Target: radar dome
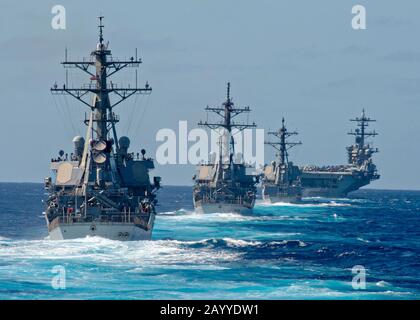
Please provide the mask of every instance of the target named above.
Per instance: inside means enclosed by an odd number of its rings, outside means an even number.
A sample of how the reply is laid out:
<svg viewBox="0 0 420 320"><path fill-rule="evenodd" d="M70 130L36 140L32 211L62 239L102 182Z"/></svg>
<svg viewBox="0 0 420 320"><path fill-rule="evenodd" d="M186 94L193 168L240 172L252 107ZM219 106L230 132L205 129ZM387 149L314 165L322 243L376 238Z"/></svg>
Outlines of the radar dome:
<svg viewBox="0 0 420 320"><path fill-rule="evenodd" d="M128 149L130 145L130 139L126 136L121 136L119 140L119 142L120 148L124 148Z"/></svg>
<svg viewBox="0 0 420 320"><path fill-rule="evenodd" d="M74 144L84 144L85 141L83 137L81 136L75 136L72 141L73 141Z"/></svg>
<svg viewBox="0 0 420 320"><path fill-rule="evenodd" d="M83 137L79 136L75 136L73 139L74 147L74 152L76 156L82 156L84 148L85 143L85 139Z"/></svg>
<svg viewBox="0 0 420 320"><path fill-rule="evenodd" d="M130 145L130 140L129 138L125 136L121 136L119 139L119 153L122 155L127 155L128 149Z"/></svg>

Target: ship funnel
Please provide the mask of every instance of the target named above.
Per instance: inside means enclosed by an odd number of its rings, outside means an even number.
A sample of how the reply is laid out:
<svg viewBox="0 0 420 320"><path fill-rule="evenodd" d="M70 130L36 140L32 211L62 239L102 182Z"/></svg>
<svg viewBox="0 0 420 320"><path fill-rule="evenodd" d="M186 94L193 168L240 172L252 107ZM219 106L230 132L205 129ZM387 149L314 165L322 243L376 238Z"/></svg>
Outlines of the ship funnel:
<svg viewBox="0 0 420 320"><path fill-rule="evenodd" d="M119 140L119 144L120 154L125 155L127 155L128 149L130 145L130 139L126 136L121 136Z"/></svg>
<svg viewBox="0 0 420 320"><path fill-rule="evenodd" d="M83 137L79 136L75 136L72 141L73 141L74 145L74 152L75 156L80 157L82 156L84 150L85 140Z"/></svg>

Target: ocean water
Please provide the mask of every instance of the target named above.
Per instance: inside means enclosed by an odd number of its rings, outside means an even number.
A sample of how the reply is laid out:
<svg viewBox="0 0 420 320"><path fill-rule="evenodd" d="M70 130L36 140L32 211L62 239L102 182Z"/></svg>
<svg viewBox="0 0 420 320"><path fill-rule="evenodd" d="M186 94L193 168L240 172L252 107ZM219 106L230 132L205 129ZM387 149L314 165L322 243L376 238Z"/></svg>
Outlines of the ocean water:
<svg viewBox="0 0 420 320"><path fill-rule="evenodd" d="M152 241L121 242L95 238L53 242L45 239L47 235L42 210L43 189L41 184L24 184L0 183L0 299L420 299L420 192L363 190L353 194L347 199L308 199L301 205L280 204L271 205L257 204L253 214L218 214L198 215L193 212L190 187L164 187L159 194L160 204ZM357 265L363 266L366 274L366 288L357 290L352 287L352 268ZM53 285L58 275L54 268L65 271L61 278L65 280L65 289L55 289Z"/></svg>

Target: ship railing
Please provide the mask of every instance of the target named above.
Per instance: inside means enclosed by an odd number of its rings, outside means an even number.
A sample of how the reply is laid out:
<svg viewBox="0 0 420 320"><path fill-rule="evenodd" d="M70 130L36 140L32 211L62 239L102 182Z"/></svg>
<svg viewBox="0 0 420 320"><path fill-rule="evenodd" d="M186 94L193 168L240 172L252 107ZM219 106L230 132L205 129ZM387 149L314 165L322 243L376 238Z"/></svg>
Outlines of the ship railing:
<svg viewBox="0 0 420 320"><path fill-rule="evenodd" d="M239 197L230 200L228 199L223 199L223 203L230 204L237 204L241 205L245 202L243 198L239 196ZM198 199L197 200L202 202L205 203L218 203L218 200L208 196L204 196Z"/></svg>
<svg viewBox="0 0 420 320"><path fill-rule="evenodd" d="M138 213L123 212L114 214L106 215L86 215L82 214L70 215L69 214L60 216L58 218L60 223L80 223L84 222L89 223L87 222L116 223L129 223L148 222L150 215L150 213Z"/></svg>
<svg viewBox="0 0 420 320"><path fill-rule="evenodd" d="M94 121L99 121L103 120L109 122L119 122L120 120L120 116L114 113L110 113L112 114L107 115L106 119L104 119L97 115L94 115L93 120ZM85 117L84 122L87 123L88 123L90 119L88 114L85 113Z"/></svg>

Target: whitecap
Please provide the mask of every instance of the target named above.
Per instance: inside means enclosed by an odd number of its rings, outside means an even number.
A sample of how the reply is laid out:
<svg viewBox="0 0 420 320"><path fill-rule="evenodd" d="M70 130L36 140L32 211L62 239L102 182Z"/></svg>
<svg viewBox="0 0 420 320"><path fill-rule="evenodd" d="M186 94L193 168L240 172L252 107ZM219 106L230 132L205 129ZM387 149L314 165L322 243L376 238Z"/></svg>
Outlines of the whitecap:
<svg viewBox="0 0 420 320"><path fill-rule="evenodd" d="M306 202L298 203L288 203L284 202L268 203L262 203L255 206L257 207L290 207L305 208L309 208L330 207L344 207L351 206L351 204L347 203L340 203L333 201L328 201L330 202L316 203L304 203Z"/></svg>
<svg viewBox="0 0 420 320"><path fill-rule="evenodd" d="M376 283L376 286L383 287L389 286L390 284L388 282L384 281L380 281Z"/></svg>
<svg viewBox="0 0 420 320"><path fill-rule="evenodd" d="M227 238L223 238L222 240L226 242L228 247L242 247L253 246L257 246L262 244L262 242L258 241L250 241L237 239Z"/></svg>
<svg viewBox="0 0 420 320"><path fill-rule="evenodd" d="M179 215L194 214L194 211L190 211L182 208L181 209L173 211L169 211L159 212L158 211L157 216L168 216Z"/></svg>
<svg viewBox="0 0 420 320"><path fill-rule="evenodd" d="M216 251L212 247L206 246L206 240L196 241L163 240L149 241L133 241L125 242L117 241L96 237L88 237L80 239L56 241L42 240L20 240L11 242L8 246L0 246L0 259L5 259L15 261L24 259L27 260L64 260L81 261L119 265L149 266L178 264L187 261L192 264L217 264L221 262L237 260L241 254L221 249ZM203 243L203 247L192 247L191 244Z"/></svg>

